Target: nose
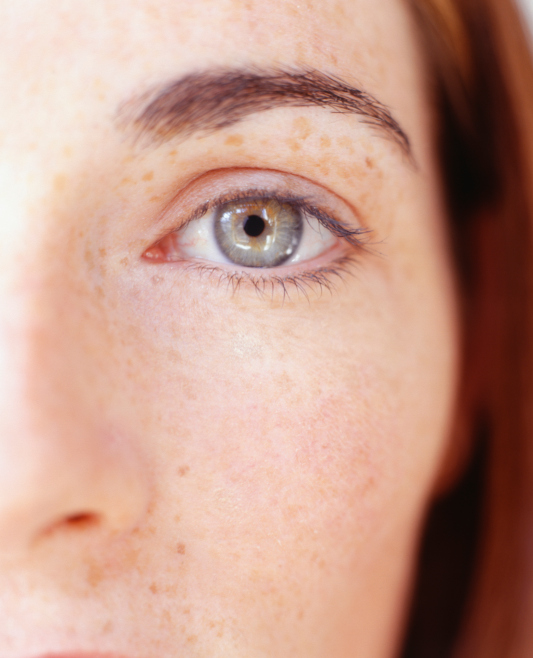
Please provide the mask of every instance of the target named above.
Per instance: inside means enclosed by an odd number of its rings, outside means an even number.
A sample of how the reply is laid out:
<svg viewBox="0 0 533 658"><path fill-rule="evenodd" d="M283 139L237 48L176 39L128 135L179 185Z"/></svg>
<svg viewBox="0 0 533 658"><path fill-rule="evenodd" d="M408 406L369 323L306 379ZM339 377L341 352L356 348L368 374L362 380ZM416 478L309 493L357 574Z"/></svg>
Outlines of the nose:
<svg viewBox="0 0 533 658"><path fill-rule="evenodd" d="M119 417L113 415L112 395L103 357L110 348L87 313L81 318L75 310L81 302L69 303L64 294L61 309L56 300L48 302L46 292L40 293L40 301L0 290L0 559L21 557L44 542L72 541L73 537L90 532L108 535L127 531L140 522L148 501L147 481L137 445Z"/></svg>

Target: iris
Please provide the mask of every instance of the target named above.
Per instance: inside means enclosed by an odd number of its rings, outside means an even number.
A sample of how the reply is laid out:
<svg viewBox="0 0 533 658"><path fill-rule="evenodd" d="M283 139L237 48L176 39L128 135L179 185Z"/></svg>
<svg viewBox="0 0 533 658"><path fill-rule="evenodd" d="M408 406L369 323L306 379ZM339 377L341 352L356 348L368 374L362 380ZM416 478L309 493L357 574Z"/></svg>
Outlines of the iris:
<svg viewBox="0 0 533 658"><path fill-rule="evenodd" d="M214 216L214 230L216 239L220 249L231 262L242 266L267 268L281 265L293 255L301 239L303 228L302 212L290 203L272 199L253 199L224 204L218 208Z"/></svg>

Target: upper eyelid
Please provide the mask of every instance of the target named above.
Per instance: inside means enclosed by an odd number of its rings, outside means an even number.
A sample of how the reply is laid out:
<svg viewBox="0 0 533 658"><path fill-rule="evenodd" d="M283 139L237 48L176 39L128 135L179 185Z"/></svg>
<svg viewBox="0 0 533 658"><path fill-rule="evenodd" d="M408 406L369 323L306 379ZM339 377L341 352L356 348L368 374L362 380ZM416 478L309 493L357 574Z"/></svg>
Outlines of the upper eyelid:
<svg viewBox="0 0 533 658"><path fill-rule="evenodd" d="M311 188L326 196L333 196L339 202L348 207L353 215L358 217L358 212L345 200L332 190L318 182L305 176L287 170L260 166L238 167L223 167L201 172L185 180L178 191L161 214L163 218L176 203L182 204L190 198L199 196L203 198L210 195L204 189L205 184L214 179L216 185L220 186L220 179L222 179L224 186L239 189L245 194L255 192L271 197L275 194L279 197L285 196L293 198L313 198L317 196L316 192L296 195L288 192L279 193L280 188L291 189L295 186ZM275 180L266 185L262 183L249 184L246 179L257 176ZM223 199L225 195L216 193L212 199ZM193 203L194 206L202 206L202 203ZM241 177L245 178L245 182L241 183ZM281 184L274 179L281 179ZM290 179L290 186L289 186L286 179ZM224 180L230 178L229 184ZM229 193L229 198L234 193Z"/></svg>
<svg viewBox="0 0 533 658"><path fill-rule="evenodd" d="M319 223L336 236L345 240L353 246L363 246L362 236L366 236L371 233L370 229L362 227L352 228L346 223L333 217L331 213L324 211L320 207L309 202L307 197L301 195L279 194L274 190L261 188L252 188L245 191L228 193L214 197L197 208L181 222L179 226L169 232L181 232L191 223L203 217L212 209L231 202L239 202L275 199L282 203L291 203L295 205L301 210L316 218Z"/></svg>

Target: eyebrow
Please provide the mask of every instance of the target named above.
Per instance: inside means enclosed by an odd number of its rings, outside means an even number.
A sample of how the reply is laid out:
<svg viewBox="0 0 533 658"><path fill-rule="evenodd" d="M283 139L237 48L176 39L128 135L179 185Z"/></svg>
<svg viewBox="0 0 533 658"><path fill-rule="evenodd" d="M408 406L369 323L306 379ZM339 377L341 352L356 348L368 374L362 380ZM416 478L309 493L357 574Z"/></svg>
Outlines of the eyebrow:
<svg viewBox="0 0 533 658"><path fill-rule="evenodd" d="M185 139L196 133L210 133L233 125L254 114L282 107L322 107L334 113L358 115L364 123L379 129L400 146L405 154L412 158L410 139L386 106L366 91L349 85L338 77L315 70L249 70L221 69L193 73L154 88L126 102L119 107L118 117L121 126L131 126L135 132L136 140L158 145L180 136Z"/></svg>

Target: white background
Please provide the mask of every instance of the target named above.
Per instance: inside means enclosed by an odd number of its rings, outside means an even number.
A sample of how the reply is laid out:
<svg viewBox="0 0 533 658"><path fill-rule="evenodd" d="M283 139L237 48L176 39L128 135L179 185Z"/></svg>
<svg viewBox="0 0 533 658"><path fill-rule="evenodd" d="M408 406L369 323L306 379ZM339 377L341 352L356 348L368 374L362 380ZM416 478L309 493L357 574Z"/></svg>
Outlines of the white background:
<svg viewBox="0 0 533 658"><path fill-rule="evenodd" d="M528 20L533 32L533 0L519 0L519 4L521 4L524 10L525 15Z"/></svg>

